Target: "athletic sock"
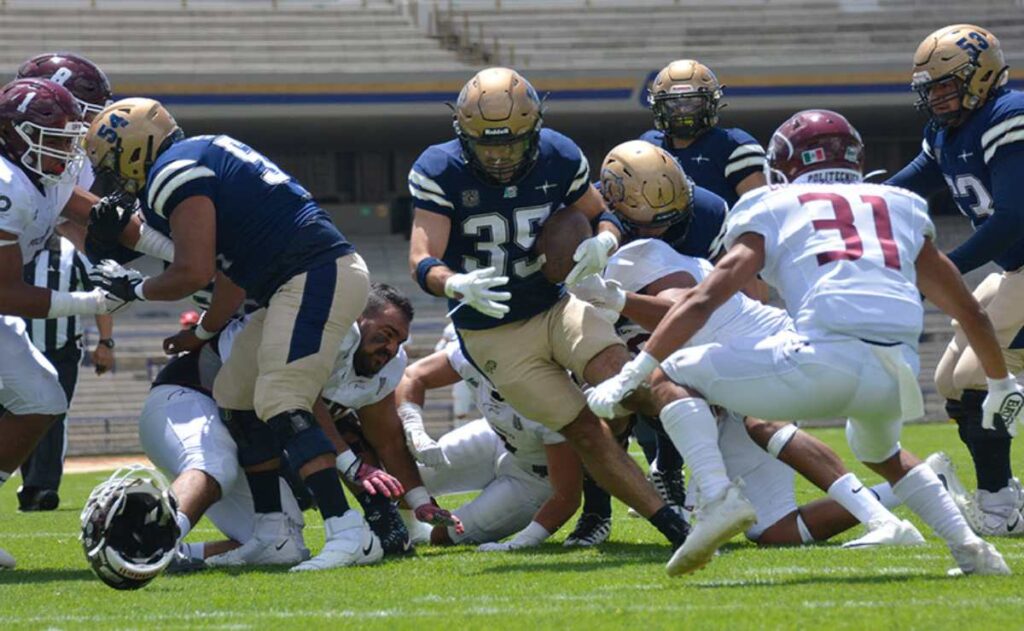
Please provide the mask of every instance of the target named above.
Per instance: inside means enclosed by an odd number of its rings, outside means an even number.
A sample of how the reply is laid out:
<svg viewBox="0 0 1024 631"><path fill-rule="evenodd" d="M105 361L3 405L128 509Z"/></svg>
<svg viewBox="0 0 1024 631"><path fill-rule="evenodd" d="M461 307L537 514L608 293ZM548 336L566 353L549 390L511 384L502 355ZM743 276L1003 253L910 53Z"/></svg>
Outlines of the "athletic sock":
<svg viewBox="0 0 1024 631"><path fill-rule="evenodd" d="M708 503L720 497L730 485L724 461L718 446L717 422L706 401L696 398L685 398L673 402L665 406L661 411L660 417L667 433L689 467L693 478L698 486L703 503Z"/></svg>
<svg viewBox="0 0 1024 631"><path fill-rule="evenodd" d="M978 537L972 532L953 500L934 472L926 465L922 463L912 469L900 480L892 486L893 493L899 498L943 539L950 545L961 545L977 541Z"/></svg>
<svg viewBox="0 0 1024 631"><path fill-rule="evenodd" d="M205 557L205 542L196 542L194 543L186 543L182 544L182 551L189 559L203 560Z"/></svg>
<svg viewBox="0 0 1024 631"><path fill-rule="evenodd" d="M886 483L881 483L869 488L878 499L883 506L890 511L903 503L893 492L891 484Z"/></svg>
<svg viewBox="0 0 1024 631"><path fill-rule="evenodd" d="M583 501L582 514L595 514L608 519L612 516L611 497L609 493L602 488L588 474L584 476L583 489Z"/></svg>
<svg viewBox="0 0 1024 631"><path fill-rule="evenodd" d="M348 504L336 469L328 468L316 472L306 477L304 481L316 499L319 508L322 516L325 520L332 517L339 517L349 510Z"/></svg>
<svg viewBox="0 0 1024 631"><path fill-rule="evenodd" d="M1012 477L1011 454L1012 438L994 435L976 439L973 444L972 455L974 462L978 489L992 492L996 492L1007 486L1007 481Z"/></svg>
<svg viewBox="0 0 1024 631"><path fill-rule="evenodd" d="M892 521L893 517L882 504L877 496L869 489L852 473L847 473L834 482L828 489L828 495L850 513L859 521L864 524L877 520Z"/></svg>
<svg viewBox="0 0 1024 631"><path fill-rule="evenodd" d="M180 541L184 539L188 534L191 531L192 525L187 515L180 511L178 511L175 516L175 520L179 528L180 532L178 540Z"/></svg>
<svg viewBox="0 0 1024 631"><path fill-rule="evenodd" d="M280 487L278 473L275 469L271 471L251 472L244 472L253 497L255 512L264 514L271 513L277 513L282 511Z"/></svg>
<svg viewBox="0 0 1024 631"><path fill-rule="evenodd" d="M679 547L684 543L689 532L689 526L681 516L670 508L668 505L664 505L653 515L649 518L649 522L658 529L675 548Z"/></svg>

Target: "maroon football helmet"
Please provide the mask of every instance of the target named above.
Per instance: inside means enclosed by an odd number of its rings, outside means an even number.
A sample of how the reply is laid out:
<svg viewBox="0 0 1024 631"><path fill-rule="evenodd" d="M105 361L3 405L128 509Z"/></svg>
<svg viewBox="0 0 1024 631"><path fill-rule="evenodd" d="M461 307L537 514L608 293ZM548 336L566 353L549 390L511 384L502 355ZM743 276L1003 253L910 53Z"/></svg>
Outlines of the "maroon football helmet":
<svg viewBox="0 0 1024 631"><path fill-rule="evenodd" d="M31 176L36 176L49 184L76 177L84 162L83 139L88 128L82 120L82 111L72 94L64 87L47 79L16 79L0 89L0 151L10 160L26 169Z"/></svg>
<svg viewBox="0 0 1024 631"><path fill-rule="evenodd" d="M768 164L772 171L785 177L788 182L792 182L805 175L814 173L806 180L820 182L856 182L862 179L864 164L864 147L860 134L843 116L833 111L816 109L797 112L773 133L767 152Z"/></svg>
<svg viewBox="0 0 1024 631"><path fill-rule="evenodd" d="M87 121L113 102L113 94L109 80L101 69L85 57L71 53L56 52L38 55L24 62L17 71L16 79L29 78L37 78L48 79L67 88L78 102Z"/></svg>

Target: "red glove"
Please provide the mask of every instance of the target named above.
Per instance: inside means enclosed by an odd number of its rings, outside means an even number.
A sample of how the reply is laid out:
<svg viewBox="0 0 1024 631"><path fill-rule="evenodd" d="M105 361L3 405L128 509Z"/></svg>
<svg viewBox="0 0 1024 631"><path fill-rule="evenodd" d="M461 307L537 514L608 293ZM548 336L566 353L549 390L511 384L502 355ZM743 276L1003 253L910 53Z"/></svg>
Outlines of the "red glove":
<svg viewBox="0 0 1024 631"><path fill-rule="evenodd" d="M456 534L463 534L465 531L464 527L459 518L449 511L438 506L432 498L429 503L423 504L415 508L414 513L417 520L424 523L434 526L454 527Z"/></svg>
<svg viewBox="0 0 1024 631"><path fill-rule="evenodd" d="M346 480L365 489L369 494L374 495L379 493L388 498L397 498L404 494L404 489L399 480L378 468L363 462L361 458L357 458L341 473Z"/></svg>

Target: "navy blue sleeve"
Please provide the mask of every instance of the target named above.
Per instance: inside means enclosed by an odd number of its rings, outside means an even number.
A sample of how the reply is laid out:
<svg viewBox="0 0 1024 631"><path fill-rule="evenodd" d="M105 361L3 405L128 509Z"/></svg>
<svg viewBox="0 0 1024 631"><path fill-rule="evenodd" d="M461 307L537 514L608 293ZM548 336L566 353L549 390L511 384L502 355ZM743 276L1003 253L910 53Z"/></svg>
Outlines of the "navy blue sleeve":
<svg viewBox="0 0 1024 631"><path fill-rule="evenodd" d="M946 185L937 163L925 151L921 151L917 157L910 163L883 183L885 184L902 188L909 190L925 198Z"/></svg>
<svg viewBox="0 0 1024 631"><path fill-rule="evenodd" d="M1024 183L1019 175L1024 172L1024 148L1011 152L1001 152L997 160L990 163L991 192L994 200L994 211L966 241L948 254L962 274L966 273L998 258L1012 246L1024 238Z"/></svg>
<svg viewBox="0 0 1024 631"><path fill-rule="evenodd" d="M619 230L620 234L626 235L626 231L620 219L615 214L608 210L604 210L596 217L592 223L592 227L596 230L597 226L602 222L608 222L614 225Z"/></svg>

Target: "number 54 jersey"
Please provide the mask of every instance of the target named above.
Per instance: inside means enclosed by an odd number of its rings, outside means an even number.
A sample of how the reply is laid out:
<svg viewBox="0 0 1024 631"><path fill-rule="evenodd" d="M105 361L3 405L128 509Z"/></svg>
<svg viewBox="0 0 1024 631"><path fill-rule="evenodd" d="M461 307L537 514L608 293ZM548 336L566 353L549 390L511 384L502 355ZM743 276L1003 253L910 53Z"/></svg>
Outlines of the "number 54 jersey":
<svg viewBox="0 0 1024 631"><path fill-rule="evenodd" d="M923 322L923 309L916 284L915 262L926 240L934 237L934 227L928 215L926 201L904 189L874 184L799 184L761 187L742 197L728 216L725 239L727 249L743 234L752 232L764 236L765 248L764 279L778 289L798 331L813 341L854 337L871 342L904 343L916 349Z"/></svg>
<svg viewBox="0 0 1024 631"><path fill-rule="evenodd" d="M539 141L539 157L532 169L521 180L505 185L489 184L477 177L463 157L458 139L432 146L425 150L413 165L408 177L409 188L417 208L443 215L451 219L451 231L442 261L455 272L467 272L478 268L495 267L500 275L509 276L509 286L500 288L511 292L510 311L503 319L495 319L468 307L458 309L451 317L457 328L475 330L490 328L531 317L546 310L556 303L564 293L564 287L548 282L540 272L541 263L531 250L541 225L552 212L579 200L589 187L589 169L587 161L576 144L564 135L549 129L541 129ZM449 308L457 307L458 302L450 299Z"/></svg>

